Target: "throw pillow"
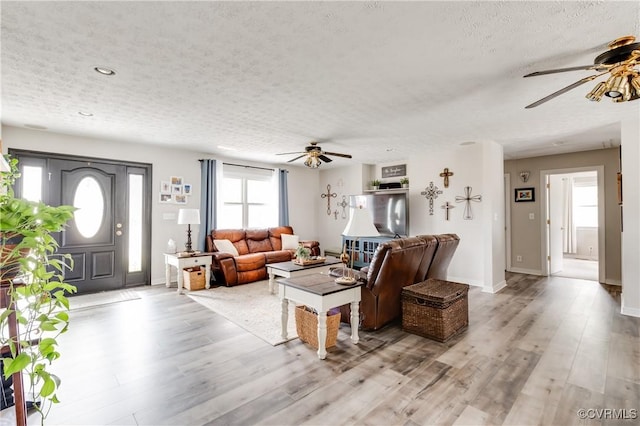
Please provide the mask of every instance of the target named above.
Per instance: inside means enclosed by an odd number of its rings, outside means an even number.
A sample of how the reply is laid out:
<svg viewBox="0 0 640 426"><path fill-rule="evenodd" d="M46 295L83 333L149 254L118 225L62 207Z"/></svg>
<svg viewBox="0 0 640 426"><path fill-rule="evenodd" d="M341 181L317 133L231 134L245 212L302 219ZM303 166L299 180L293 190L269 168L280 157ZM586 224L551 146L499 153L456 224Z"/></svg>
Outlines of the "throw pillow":
<svg viewBox="0 0 640 426"><path fill-rule="evenodd" d="M215 247L217 248L219 252L228 253L233 255L234 256L238 256L239 254L236 248L230 240L225 239L219 240L215 239L214 242Z"/></svg>
<svg viewBox="0 0 640 426"><path fill-rule="evenodd" d="M284 250L296 250L299 244L299 236L295 235L287 234L281 234L282 248Z"/></svg>

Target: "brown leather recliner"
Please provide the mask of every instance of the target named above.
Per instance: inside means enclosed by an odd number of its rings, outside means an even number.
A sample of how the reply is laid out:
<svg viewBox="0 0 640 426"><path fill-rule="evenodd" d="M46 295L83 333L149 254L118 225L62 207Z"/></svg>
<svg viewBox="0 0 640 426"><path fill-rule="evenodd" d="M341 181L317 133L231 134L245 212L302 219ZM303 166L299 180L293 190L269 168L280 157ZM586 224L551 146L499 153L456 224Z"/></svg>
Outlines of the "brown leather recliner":
<svg viewBox="0 0 640 426"><path fill-rule="evenodd" d="M403 287L422 281L430 266L437 246L437 241L435 237L425 238L410 237L387 241L379 245L369 266L358 272L358 276L366 282L362 289L362 299L360 303L360 327L365 330L376 330L397 318L401 315L401 292ZM350 305L340 307L343 322L350 322ZM342 274L338 270L332 274Z"/></svg>
<svg viewBox="0 0 640 426"><path fill-rule="evenodd" d="M460 238L455 234L441 234L435 236L438 242L438 247L433 260L432 264L429 268L424 280L431 278L443 280L447 280L447 271L452 258L459 244ZM428 235L419 235L418 238L429 238L434 236Z"/></svg>
<svg viewBox="0 0 640 426"><path fill-rule="evenodd" d="M212 270L215 280L220 283L229 286L258 281L267 278L266 264L287 261L293 258L295 250L282 250L281 234L287 234L294 235L293 229L290 225L270 228L254 229L223 229L213 230L206 237L206 251L212 253ZM213 240L229 240L235 247L238 252L238 257L228 253L219 252ZM305 247L310 249L311 255L320 256L319 242L315 241L299 241Z"/></svg>
<svg viewBox="0 0 640 426"><path fill-rule="evenodd" d="M358 279L365 282L362 291L360 306L360 327L364 330L376 330L401 317L402 310L401 301L402 288L423 281L430 276L432 268L434 276L446 280L446 270L460 239L454 234L444 234L442 235L425 235L391 240L379 245L369 266L355 272ZM350 323L350 305L340 306L342 322ZM332 271L332 275L339 276L343 274L341 268L337 268ZM444 250L442 254L437 254L440 249Z"/></svg>

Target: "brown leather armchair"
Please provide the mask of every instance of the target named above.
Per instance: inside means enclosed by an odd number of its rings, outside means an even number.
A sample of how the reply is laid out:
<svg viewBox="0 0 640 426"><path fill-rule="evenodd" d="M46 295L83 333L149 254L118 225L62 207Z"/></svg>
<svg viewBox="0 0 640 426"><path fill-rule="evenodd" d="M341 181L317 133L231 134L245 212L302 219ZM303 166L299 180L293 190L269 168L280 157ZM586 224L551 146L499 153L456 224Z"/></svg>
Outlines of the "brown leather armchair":
<svg viewBox="0 0 640 426"><path fill-rule="evenodd" d="M397 318L401 316L401 292L403 287L422 281L430 266L437 246L437 239L432 236L428 238L413 237L391 240L379 245L369 266L369 267L357 272L357 276L366 283L362 288L362 299L360 303L360 328L367 330L376 330ZM350 305L341 306L342 320L347 323L350 319ZM334 269L333 275L341 275L341 271Z"/></svg>
<svg viewBox="0 0 640 426"><path fill-rule="evenodd" d="M455 234L442 234L438 235L435 235L438 245L432 264L428 269L428 271L423 280L430 278L433 278L443 280L447 280L447 271L452 258L459 244L460 238ZM418 238L432 238L432 235L419 235Z"/></svg>

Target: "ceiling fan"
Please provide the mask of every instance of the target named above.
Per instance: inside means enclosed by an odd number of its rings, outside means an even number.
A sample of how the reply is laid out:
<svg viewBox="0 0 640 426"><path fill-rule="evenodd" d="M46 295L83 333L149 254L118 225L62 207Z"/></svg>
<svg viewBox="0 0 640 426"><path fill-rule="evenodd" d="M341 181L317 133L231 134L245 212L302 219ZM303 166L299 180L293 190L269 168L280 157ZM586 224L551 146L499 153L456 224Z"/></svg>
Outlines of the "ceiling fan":
<svg viewBox="0 0 640 426"><path fill-rule="evenodd" d="M332 159L328 157L328 155L346 158L352 158L352 156L348 154L344 154L324 151L318 146L318 142L310 142L310 145L306 146L304 152L294 152L280 153L275 155L281 155L302 154L288 161L288 162L292 162L306 156L304 161L304 165L310 168L318 168L322 162L328 163L332 161Z"/></svg>
<svg viewBox="0 0 640 426"><path fill-rule="evenodd" d="M634 100L640 98L640 43L635 42L635 36L625 36L608 43L609 49L595 58L593 65L580 66L534 72L524 76L525 78L530 77L579 70L592 70L599 73L582 79L543 98L525 107L527 109L536 107L560 95L606 74L610 74L607 80L599 83L585 97L592 101L600 101L603 95L611 98L613 102L622 102Z"/></svg>

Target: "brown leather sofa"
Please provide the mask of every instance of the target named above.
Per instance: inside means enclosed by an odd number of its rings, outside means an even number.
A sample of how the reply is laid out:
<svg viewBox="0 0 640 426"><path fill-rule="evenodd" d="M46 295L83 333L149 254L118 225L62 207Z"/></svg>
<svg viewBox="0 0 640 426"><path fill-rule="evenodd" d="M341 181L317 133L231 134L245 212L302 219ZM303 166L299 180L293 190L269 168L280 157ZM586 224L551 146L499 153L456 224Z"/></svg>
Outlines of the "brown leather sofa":
<svg viewBox="0 0 640 426"><path fill-rule="evenodd" d="M362 288L362 296L360 304L360 327L365 330L376 330L396 319L401 317L401 293L403 287L423 281L428 277L446 279L446 271L459 242L459 237L454 234L443 234L441 235L425 235L391 240L379 245L369 266L355 272L357 278L366 283ZM350 323L350 305L340 306L342 322ZM341 276L343 271L337 268L332 271L332 275Z"/></svg>
<svg viewBox="0 0 640 426"><path fill-rule="evenodd" d="M206 237L206 246L207 252L213 253L212 266L213 275L217 283L231 286L258 281L267 278L266 264L287 261L294 257L295 250L282 250L281 234L287 234L294 235L293 229L290 225L270 228L254 229L222 229L212 230ZM238 255L220 252L214 244L214 240L229 240L237 250ZM300 241L304 247L308 248L313 256L320 256L320 249L318 241Z"/></svg>

